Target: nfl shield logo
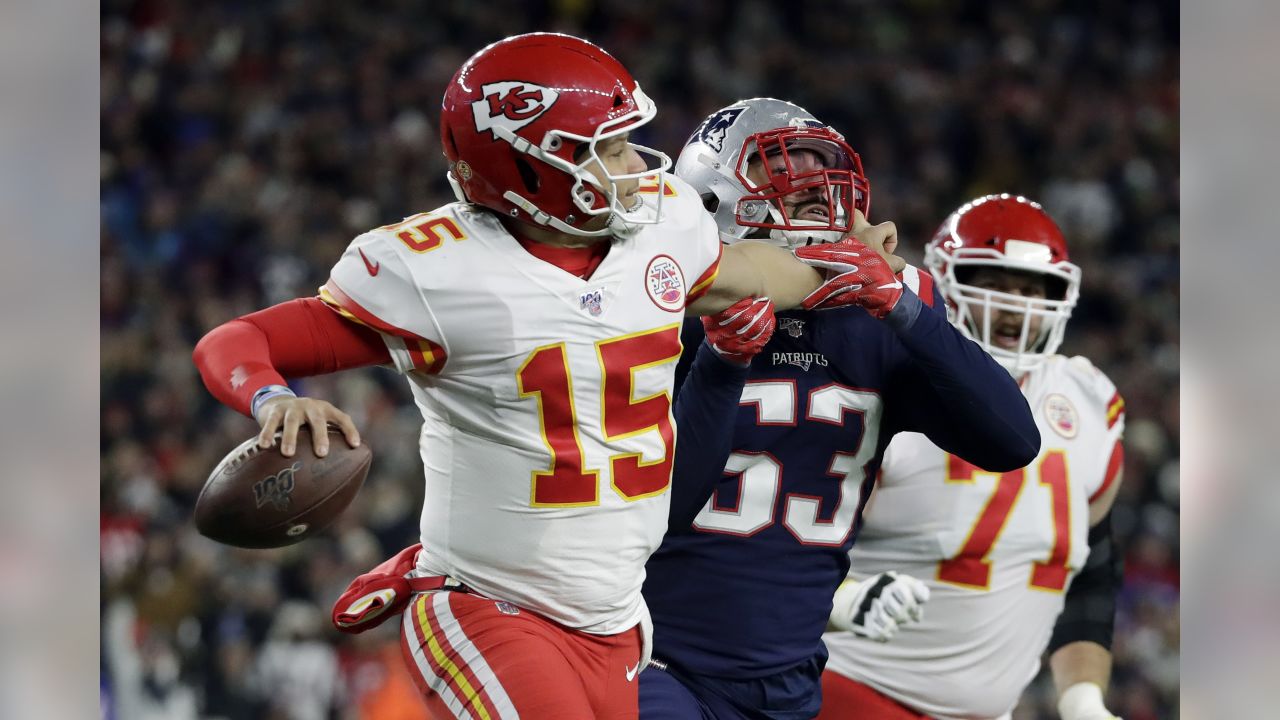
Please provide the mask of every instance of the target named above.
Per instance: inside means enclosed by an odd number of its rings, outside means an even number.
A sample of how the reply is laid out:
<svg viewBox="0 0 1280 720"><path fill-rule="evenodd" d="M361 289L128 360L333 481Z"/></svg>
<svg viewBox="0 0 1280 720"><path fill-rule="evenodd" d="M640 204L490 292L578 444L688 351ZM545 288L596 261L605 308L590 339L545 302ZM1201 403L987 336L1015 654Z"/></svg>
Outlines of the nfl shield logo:
<svg viewBox="0 0 1280 720"><path fill-rule="evenodd" d="M520 611L516 606L506 601L495 601L495 607L500 613L510 615L518 615Z"/></svg>
<svg viewBox="0 0 1280 720"><path fill-rule="evenodd" d="M580 296L580 309L587 311L590 315L598 317L602 312L602 287L585 293Z"/></svg>
<svg viewBox="0 0 1280 720"><path fill-rule="evenodd" d="M803 327L804 321L796 318L778 318L778 327L789 335L794 338L800 337L803 331Z"/></svg>

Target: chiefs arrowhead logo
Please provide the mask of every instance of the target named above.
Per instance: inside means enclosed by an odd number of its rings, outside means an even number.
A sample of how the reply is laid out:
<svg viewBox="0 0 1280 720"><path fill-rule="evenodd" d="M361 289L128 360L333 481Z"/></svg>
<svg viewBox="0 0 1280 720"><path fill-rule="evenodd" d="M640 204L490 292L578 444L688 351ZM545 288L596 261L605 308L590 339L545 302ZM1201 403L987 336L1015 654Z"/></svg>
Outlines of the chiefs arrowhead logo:
<svg viewBox="0 0 1280 720"><path fill-rule="evenodd" d="M532 122L550 108L558 98L558 92L550 88L521 81L504 81L482 85L482 98L471 104L477 132L490 132L497 139L496 127L514 132Z"/></svg>

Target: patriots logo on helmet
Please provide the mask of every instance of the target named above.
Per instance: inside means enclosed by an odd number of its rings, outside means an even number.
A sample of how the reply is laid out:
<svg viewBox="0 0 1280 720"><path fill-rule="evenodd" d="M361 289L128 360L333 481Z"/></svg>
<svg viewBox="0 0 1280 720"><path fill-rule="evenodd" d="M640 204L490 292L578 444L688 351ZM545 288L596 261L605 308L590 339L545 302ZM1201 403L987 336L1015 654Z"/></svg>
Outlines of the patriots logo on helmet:
<svg viewBox="0 0 1280 720"><path fill-rule="evenodd" d="M722 151L724 140L729 129L746 108L742 107L728 107L708 117L703 122L694 132L688 143L697 141L706 144L718 153Z"/></svg>
<svg viewBox="0 0 1280 720"><path fill-rule="evenodd" d="M531 123L553 106L558 98L558 91L541 85L520 81L502 81L482 85L482 98L471 103L475 124L478 132L490 132L497 139L497 127L513 132Z"/></svg>

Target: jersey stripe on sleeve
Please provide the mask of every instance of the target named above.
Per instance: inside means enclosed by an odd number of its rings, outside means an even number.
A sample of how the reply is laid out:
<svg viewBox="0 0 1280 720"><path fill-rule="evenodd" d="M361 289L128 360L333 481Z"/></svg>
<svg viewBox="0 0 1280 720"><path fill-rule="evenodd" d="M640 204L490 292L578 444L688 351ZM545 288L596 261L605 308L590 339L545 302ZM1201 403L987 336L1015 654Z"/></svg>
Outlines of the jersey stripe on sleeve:
<svg viewBox="0 0 1280 720"><path fill-rule="evenodd" d="M320 299L348 319L403 341L404 348L413 370L417 370L432 374L439 373L443 368L447 359L447 355L443 347L436 343L411 332L382 321L351 298L331 279L320 290Z"/></svg>
<svg viewBox="0 0 1280 720"><path fill-rule="evenodd" d="M1106 416L1107 420L1107 427L1112 429L1124 414L1125 404L1122 398L1117 391L1108 404Z"/></svg>
<svg viewBox="0 0 1280 720"><path fill-rule="evenodd" d="M686 306L694 302L705 294L710 288L718 274L719 267L723 252L723 244L718 249L717 257L714 261L695 282L687 294Z"/></svg>
<svg viewBox="0 0 1280 720"><path fill-rule="evenodd" d="M1113 447L1105 473L1103 482L1093 494L1089 496L1088 502L1092 503L1104 494L1115 480L1123 466L1123 457L1124 455L1122 441L1117 440Z"/></svg>
<svg viewBox="0 0 1280 720"><path fill-rule="evenodd" d="M918 270L920 289L917 294L926 306L933 307L935 301L934 280L932 274L928 272L921 272Z"/></svg>
<svg viewBox="0 0 1280 720"><path fill-rule="evenodd" d="M930 273L921 271L916 267L909 264L896 276L923 301L926 306L933 307L934 303L934 281Z"/></svg>

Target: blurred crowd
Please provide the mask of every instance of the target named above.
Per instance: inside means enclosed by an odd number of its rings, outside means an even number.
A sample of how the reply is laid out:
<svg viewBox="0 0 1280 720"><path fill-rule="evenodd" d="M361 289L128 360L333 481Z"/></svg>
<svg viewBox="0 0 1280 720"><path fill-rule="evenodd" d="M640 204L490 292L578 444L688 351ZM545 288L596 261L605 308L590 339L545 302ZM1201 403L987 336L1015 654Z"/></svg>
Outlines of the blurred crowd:
<svg viewBox="0 0 1280 720"><path fill-rule="evenodd" d="M861 154L872 184L872 218L897 221L905 254L913 263L945 214L969 198L991 192L1015 192L1039 199L1063 227L1085 279L1063 352L1088 356L1114 380L1127 401L1125 476L1113 521L1127 556L1109 706L1128 720L1177 718L1179 643L1178 9L1174 2L867 0L803 4L754 0L500 0L421 3L414 0L228 0L224 2L102 0L101 37L101 575L103 716L130 720L156 718L420 718L424 712L400 663L394 627L351 639L328 627L328 607L352 577L416 539L421 489L417 414L402 380L382 369L297 381L298 391L323 397L351 413L376 456L371 475L352 508L325 536L279 551L241 551L212 543L195 533L189 513L210 469L257 426L217 404L202 386L189 357L200 335L230 318L292 297L313 295L352 236L452 200L435 132L440 96L452 73L473 51L506 35L538 29L583 34L622 60L660 106L658 118L636 139L674 155L703 115L742 96L771 95L796 101L841 130ZM1015 720L1056 719L1051 685L1043 672L1014 714Z"/></svg>

